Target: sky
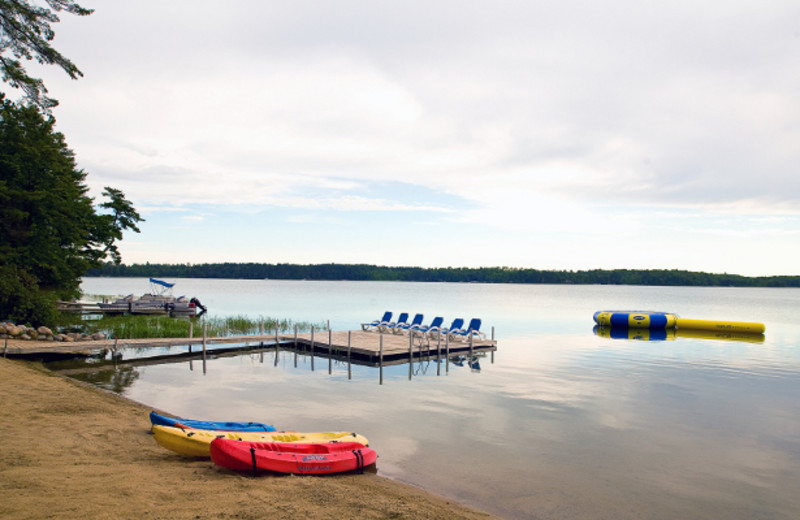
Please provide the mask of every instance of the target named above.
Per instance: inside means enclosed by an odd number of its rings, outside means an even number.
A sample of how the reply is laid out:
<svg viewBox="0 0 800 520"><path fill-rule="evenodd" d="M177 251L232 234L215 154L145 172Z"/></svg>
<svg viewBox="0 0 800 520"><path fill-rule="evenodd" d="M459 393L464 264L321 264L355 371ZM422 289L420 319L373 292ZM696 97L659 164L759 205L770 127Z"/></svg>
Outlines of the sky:
<svg viewBox="0 0 800 520"><path fill-rule="evenodd" d="M364 263L393 266L453 267L500 266L542 269L682 269L753 276L800 273L800 3L780 0L632 1L458 1L274 0L86 2L80 4L97 10L86 18L62 13L53 44L85 73L77 82L56 67L27 66L61 103L53 113L99 204L104 185L121 189L143 217L140 234L126 233L120 247L124 263Z"/></svg>

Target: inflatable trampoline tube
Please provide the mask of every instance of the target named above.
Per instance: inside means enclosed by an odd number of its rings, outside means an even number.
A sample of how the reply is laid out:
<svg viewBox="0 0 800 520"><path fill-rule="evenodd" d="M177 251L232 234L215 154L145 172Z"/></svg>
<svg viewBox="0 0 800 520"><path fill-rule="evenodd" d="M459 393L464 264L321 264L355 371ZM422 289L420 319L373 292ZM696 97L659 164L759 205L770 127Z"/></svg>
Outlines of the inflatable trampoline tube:
<svg viewBox="0 0 800 520"><path fill-rule="evenodd" d="M594 320L598 325L608 327L624 327L644 329L671 329L675 327L678 318L676 314L670 313L646 311L599 311L594 314Z"/></svg>
<svg viewBox="0 0 800 520"><path fill-rule="evenodd" d="M689 330L708 331L732 333L761 334L765 333L765 325L761 323L751 322L724 321L688 319L678 318L676 325L679 330Z"/></svg>

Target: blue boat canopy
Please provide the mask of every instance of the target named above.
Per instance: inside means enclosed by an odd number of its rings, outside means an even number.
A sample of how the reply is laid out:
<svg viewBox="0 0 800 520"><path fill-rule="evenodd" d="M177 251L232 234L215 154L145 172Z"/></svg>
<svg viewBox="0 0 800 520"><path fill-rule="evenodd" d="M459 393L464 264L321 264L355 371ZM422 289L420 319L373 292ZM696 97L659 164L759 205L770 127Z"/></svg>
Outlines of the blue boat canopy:
<svg viewBox="0 0 800 520"><path fill-rule="evenodd" d="M167 288L171 288L175 285L174 283L170 283L160 280L154 278L150 278L149 281L152 283L156 284L161 285Z"/></svg>

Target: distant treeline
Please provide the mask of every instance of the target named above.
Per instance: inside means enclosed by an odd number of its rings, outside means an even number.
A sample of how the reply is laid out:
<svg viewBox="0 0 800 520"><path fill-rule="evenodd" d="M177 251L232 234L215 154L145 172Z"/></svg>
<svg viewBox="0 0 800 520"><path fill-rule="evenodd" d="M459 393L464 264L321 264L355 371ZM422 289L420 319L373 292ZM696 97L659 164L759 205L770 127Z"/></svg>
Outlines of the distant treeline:
<svg viewBox="0 0 800 520"><path fill-rule="evenodd" d="M677 270L632 270L628 269L573 271L543 270L505 267L455 268L390 267L361 264L317 264L313 265L245 263L183 264L150 264L116 265L108 263L99 268L89 270L85 276L130 277L254 279L378 281L455 282L535 284L599 284L622 285L770 287L800 287L800 276L784 276L750 277L732 274L718 274Z"/></svg>

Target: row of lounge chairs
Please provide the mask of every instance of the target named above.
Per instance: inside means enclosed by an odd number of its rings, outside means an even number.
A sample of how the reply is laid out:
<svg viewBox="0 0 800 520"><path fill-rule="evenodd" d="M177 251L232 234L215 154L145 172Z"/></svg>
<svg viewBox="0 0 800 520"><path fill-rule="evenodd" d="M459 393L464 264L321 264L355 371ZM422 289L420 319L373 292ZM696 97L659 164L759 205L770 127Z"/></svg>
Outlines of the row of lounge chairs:
<svg viewBox="0 0 800 520"><path fill-rule="evenodd" d="M427 325L423 325L423 314L416 314L412 320L408 321L409 313L401 313L396 321L392 321L392 312L387 310L380 319L367 323L361 323L363 331L376 331L380 333L408 334L417 334L432 337L446 337L467 341L471 337L482 340L486 339L485 333L480 332L481 320L477 318L473 318L467 327L464 327L464 320L460 318L454 319L450 327L442 327L444 321L442 317L436 317Z"/></svg>

